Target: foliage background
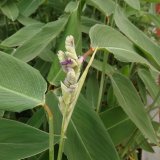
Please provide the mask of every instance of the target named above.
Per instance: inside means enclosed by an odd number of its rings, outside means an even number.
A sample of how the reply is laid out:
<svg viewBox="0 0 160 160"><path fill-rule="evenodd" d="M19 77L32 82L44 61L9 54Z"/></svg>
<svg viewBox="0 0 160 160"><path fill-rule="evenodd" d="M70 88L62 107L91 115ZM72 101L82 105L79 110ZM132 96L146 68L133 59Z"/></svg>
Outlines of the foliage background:
<svg viewBox="0 0 160 160"><path fill-rule="evenodd" d="M35 160L41 160L48 159L48 120L45 112L41 106L47 104L54 114L55 142L55 158L57 154L61 123L62 116L58 108L58 103L57 96L59 93L59 83L63 80L65 75L63 73L56 54L58 50L64 50L64 42L67 35L73 35L75 39L77 53L81 55L88 50L90 46L94 48L98 47L98 51L90 69L77 104L74 111L67 133L67 138L65 144L63 159L74 160L107 160L130 159L139 159L142 149L153 153L152 145L158 145L160 132L159 123L153 121L149 113L160 105L159 97L160 93L159 88L160 53L159 40L159 33L160 21L158 0L82 0L77 1L61 0L57 1L53 0L1 0L0 3L0 66L0 117L0 159L7 160L16 160L20 159ZM151 105L147 106L147 95L150 95L154 100ZM89 60L88 57L83 65L82 72Z"/></svg>

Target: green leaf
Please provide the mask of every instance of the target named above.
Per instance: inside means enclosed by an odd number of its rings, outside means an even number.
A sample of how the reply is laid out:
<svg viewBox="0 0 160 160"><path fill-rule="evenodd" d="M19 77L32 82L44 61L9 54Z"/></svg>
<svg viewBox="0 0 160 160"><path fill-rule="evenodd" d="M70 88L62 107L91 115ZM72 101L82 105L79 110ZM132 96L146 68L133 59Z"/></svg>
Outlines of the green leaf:
<svg viewBox="0 0 160 160"><path fill-rule="evenodd" d="M45 24L34 24L32 25L31 25L24 27L16 32L16 33L9 37L3 41L2 41L1 45L3 45L9 47L14 47L23 45L26 41L30 39L38 33L42 28L42 26Z"/></svg>
<svg viewBox="0 0 160 160"><path fill-rule="evenodd" d="M18 7L20 11L21 14L26 17L30 16L31 14L35 12L38 7L43 3L44 3L45 0L26 0L28 1L24 0L21 0L18 5Z"/></svg>
<svg viewBox="0 0 160 160"><path fill-rule="evenodd" d="M35 24L40 24L41 23L42 25L42 22L39 21L30 17L26 17L22 15L19 15L18 19L17 19L22 25L27 26Z"/></svg>
<svg viewBox="0 0 160 160"><path fill-rule="evenodd" d="M31 60L41 53L48 45L52 40L53 40L61 33L65 26L67 22L67 18L66 17L62 17L64 18L61 18L56 21L48 23L36 34L31 38L26 41L19 47L17 49L14 54L14 56L26 62ZM43 40L42 38L43 36Z"/></svg>
<svg viewBox="0 0 160 160"><path fill-rule="evenodd" d="M91 74L93 75L90 75L87 81L86 88L86 97L87 99L90 103L92 108L95 109L97 105L99 90L99 86L97 78L96 79L95 74Z"/></svg>
<svg viewBox="0 0 160 160"><path fill-rule="evenodd" d="M139 0L125 0L126 3L130 6L135 9L140 10L140 4Z"/></svg>
<svg viewBox="0 0 160 160"><path fill-rule="evenodd" d="M136 62L140 63L145 64L153 69L154 69L152 65L145 59L143 57L136 53L133 43L132 43L124 36L122 34L111 27L104 25L97 24L91 28L90 33L89 33L91 41L91 45L93 48L97 47L100 49L105 49L109 51L114 54L115 58L116 58L121 61L126 62Z"/></svg>
<svg viewBox="0 0 160 160"><path fill-rule="evenodd" d="M150 2L154 2L152 3L156 2L160 2L160 0L145 0L143 1Z"/></svg>
<svg viewBox="0 0 160 160"><path fill-rule="evenodd" d="M113 92L113 88L111 85L107 90L107 107L109 107L109 108L118 106L118 104L115 96Z"/></svg>
<svg viewBox="0 0 160 160"><path fill-rule="evenodd" d="M107 132L100 119L98 116L88 104L88 103L84 97L80 96L80 97L73 113L69 127L67 133L67 137L65 143L65 153L67 156L69 160L83 160L81 159L88 160L119 160L119 158L110 138L110 137ZM60 132L61 120L62 117L60 112L58 108L58 99L56 103L55 100L56 99L54 94L50 92L47 96L47 103L52 110L56 113L55 115L56 127L56 131Z"/></svg>
<svg viewBox="0 0 160 160"><path fill-rule="evenodd" d="M45 81L38 71L33 68L27 64L15 58L14 57L2 52L0 52L1 61L0 66L0 74L1 72L0 81L0 109L5 110L14 111L18 111L18 112L35 107L35 106L42 105L45 103L45 97L44 97L46 89L47 89L47 85Z"/></svg>
<svg viewBox="0 0 160 160"><path fill-rule="evenodd" d="M152 98L153 98L154 100L157 95L159 91L159 88L157 84L156 85L156 80L154 79L149 71L144 69L139 69L138 72L139 77L141 78L147 89ZM160 106L160 99L158 99L157 102Z"/></svg>
<svg viewBox="0 0 160 160"><path fill-rule="evenodd" d="M4 115L5 111L4 110L0 110L0 117L1 119Z"/></svg>
<svg viewBox="0 0 160 160"><path fill-rule="evenodd" d="M141 79L140 79L138 76L136 80L139 93L140 96L142 100L144 105L147 105L147 96L148 94L145 86Z"/></svg>
<svg viewBox="0 0 160 160"><path fill-rule="evenodd" d="M95 25L95 24L99 24L103 23L92 18L89 18L85 16L82 16L81 19L81 31L84 33L88 34L91 27Z"/></svg>
<svg viewBox="0 0 160 160"><path fill-rule="evenodd" d="M44 51L40 53L39 56L42 60L49 62L53 62L55 55L50 49L46 48L43 50Z"/></svg>
<svg viewBox="0 0 160 160"><path fill-rule="evenodd" d="M87 0L87 3L91 5L99 10L104 14L107 16L108 16L113 13L114 13L115 9L115 3L111 0L103 1L105 0Z"/></svg>
<svg viewBox="0 0 160 160"><path fill-rule="evenodd" d="M45 120L45 116L46 116L43 108L39 109L38 111L34 112L34 114L32 116L27 122L28 125L38 128L40 128L40 127L44 121Z"/></svg>
<svg viewBox="0 0 160 160"><path fill-rule="evenodd" d="M126 18L120 10L119 7L116 11L115 16L114 15L115 22L119 29L130 39L143 51L145 55L152 63L156 63L159 69L160 59L160 47L157 45L150 39L141 31Z"/></svg>
<svg viewBox="0 0 160 160"><path fill-rule="evenodd" d="M7 17L13 21L16 20L19 14L19 11L17 6L16 3L15 3L11 0L10 1L8 0L5 4L1 6L1 10Z"/></svg>
<svg viewBox="0 0 160 160"><path fill-rule="evenodd" d="M72 35L74 37L76 50L77 53L81 53L82 51L82 43L81 45L82 41L81 33L80 22L80 14L81 10L80 6L80 2L76 2L70 1L72 2L69 2L65 9L65 12L69 14L70 14L67 24L65 27L65 29L63 33L62 34L61 38L59 40L58 47L57 45L57 50L64 50L65 48L65 42L66 38L68 35Z"/></svg>
<svg viewBox="0 0 160 160"><path fill-rule="evenodd" d="M56 54L53 61L53 62L48 75L47 80L48 80L50 84L57 86L60 85L60 81L64 80L65 76L65 74L61 67L60 62L59 64L59 60Z"/></svg>
<svg viewBox="0 0 160 160"><path fill-rule="evenodd" d="M100 116L103 122L115 145L117 145L121 143L125 140L130 138L130 137L133 133L135 131L136 127L133 123L125 113L120 107L114 107L101 113Z"/></svg>
<svg viewBox="0 0 160 160"><path fill-rule="evenodd" d="M48 150L48 134L42 131L22 123L11 120L4 119L0 119L0 149L1 147L0 154L0 159L7 160L16 160L32 156L39 153L45 151L47 148Z"/></svg>
<svg viewBox="0 0 160 160"><path fill-rule="evenodd" d="M8 0L1 0L0 3L0 7L4 5L7 1Z"/></svg>
<svg viewBox="0 0 160 160"><path fill-rule="evenodd" d="M102 72L102 68L103 62L98 60L94 59L91 65L91 67L95 68L97 70ZM105 74L109 75L110 74L111 74L115 72L115 68L110 65L107 63L108 64L104 64L106 65L105 70ZM89 60L87 57L86 61L89 62Z"/></svg>
<svg viewBox="0 0 160 160"><path fill-rule="evenodd" d="M120 74L116 73L110 77L112 82L113 90L118 102L123 109L129 117L139 129L142 133L142 134L148 138L151 142L156 143L157 140L156 139L155 133L148 114L146 112L143 104L136 90L130 80L128 79L124 76Z"/></svg>

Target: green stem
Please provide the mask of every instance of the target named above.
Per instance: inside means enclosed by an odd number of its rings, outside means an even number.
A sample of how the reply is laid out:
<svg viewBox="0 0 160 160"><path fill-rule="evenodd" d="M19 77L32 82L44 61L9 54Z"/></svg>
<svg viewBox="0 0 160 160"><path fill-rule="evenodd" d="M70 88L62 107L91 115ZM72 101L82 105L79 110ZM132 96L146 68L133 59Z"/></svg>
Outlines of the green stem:
<svg viewBox="0 0 160 160"><path fill-rule="evenodd" d="M62 158L64 147L65 138L64 140L65 137L65 132L63 131L61 131L61 134L59 146L58 156L57 160L61 160Z"/></svg>
<svg viewBox="0 0 160 160"><path fill-rule="evenodd" d="M63 116L62 122L61 133L59 145L58 155L57 160L61 160L62 158L64 147L65 138L65 134L67 129L67 126L65 126L66 121L67 109L68 108L66 105L65 110Z"/></svg>
<svg viewBox="0 0 160 160"><path fill-rule="evenodd" d="M100 87L99 92L97 105L96 110L96 111L98 114L101 108L101 102L104 88L105 76L105 69L108 57L108 56L104 51L104 56L102 68L102 72L101 76Z"/></svg>
<svg viewBox="0 0 160 160"><path fill-rule="evenodd" d="M54 133L53 118L53 114L49 107L48 107L45 103L44 108L48 115L49 130L49 160L54 160Z"/></svg>

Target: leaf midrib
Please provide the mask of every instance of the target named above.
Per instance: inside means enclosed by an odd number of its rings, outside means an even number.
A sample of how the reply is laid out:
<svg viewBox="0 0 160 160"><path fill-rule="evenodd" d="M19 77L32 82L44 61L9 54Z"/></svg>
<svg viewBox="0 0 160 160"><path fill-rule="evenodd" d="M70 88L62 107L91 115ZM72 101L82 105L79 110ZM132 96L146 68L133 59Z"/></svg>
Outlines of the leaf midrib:
<svg viewBox="0 0 160 160"><path fill-rule="evenodd" d="M38 99L33 98L28 96L28 95L18 92L14 90L12 90L8 88L6 88L2 86L0 86L0 89L4 90L10 93L12 93L16 95L20 96L26 99L28 99L36 103L37 103L37 105L42 103L43 105L44 102Z"/></svg>
<svg viewBox="0 0 160 160"><path fill-rule="evenodd" d="M71 122L79 138L81 142L84 147L84 148L86 151L90 159L93 160L88 150L85 145L85 143L84 143L82 138L79 133L72 119L71 118Z"/></svg>

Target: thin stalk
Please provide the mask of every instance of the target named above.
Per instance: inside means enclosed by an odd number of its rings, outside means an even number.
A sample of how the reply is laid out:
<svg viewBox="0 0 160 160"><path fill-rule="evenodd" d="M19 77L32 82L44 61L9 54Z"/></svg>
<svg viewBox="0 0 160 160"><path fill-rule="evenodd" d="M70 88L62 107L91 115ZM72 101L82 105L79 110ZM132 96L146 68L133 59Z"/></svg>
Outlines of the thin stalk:
<svg viewBox="0 0 160 160"><path fill-rule="evenodd" d="M66 127L67 128L65 125L66 121L67 109L69 107L66 106L63 117L62 121L61 132L60 140L58 154L57 160L61 160L62 158L64 148L65 138L66 130L68 130L64 128Z"/></svg>
<svg viewBox="0 0 160 160"><path fill-rule="evenodd" d="M44 106L43 106L48 115L49 130L49 160L54 160L54 133L53 118L53 114L49 107L45 104Z"/></svg>
<svg viewBox="0 0 160 160"><path fill-rule="evenodd" d="M101 108L101 103L104 87L105 82L104 84L105 80L105 69L108 57L108 56L104 51L104 57L102 67L102 72L101 76L100 87L99 92L97 105L96 110L96 111L98 114Z"/></svg>

